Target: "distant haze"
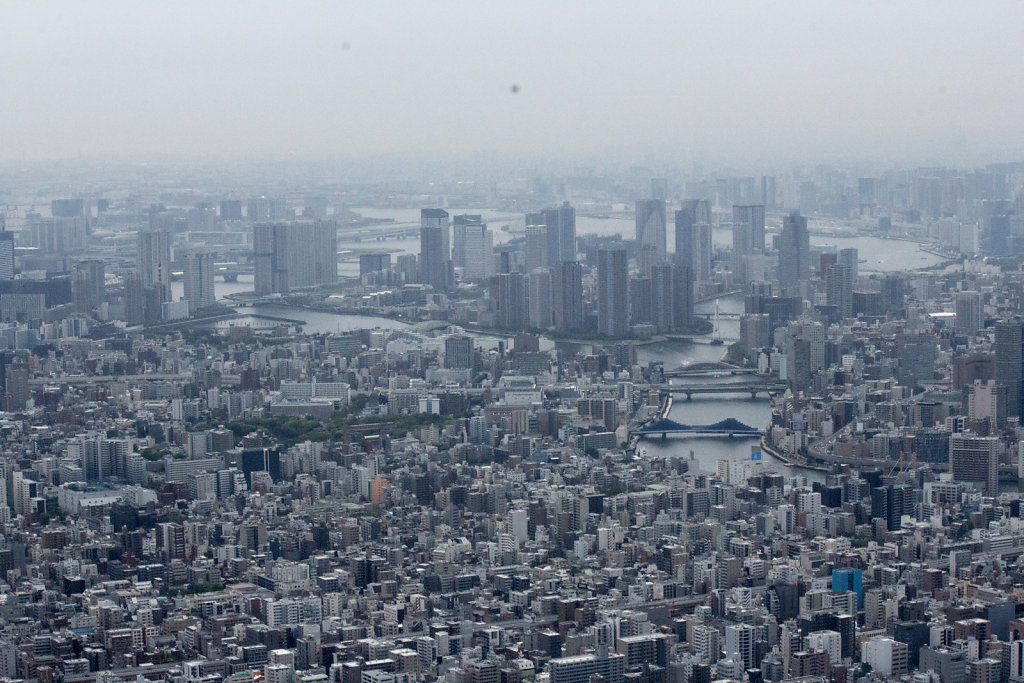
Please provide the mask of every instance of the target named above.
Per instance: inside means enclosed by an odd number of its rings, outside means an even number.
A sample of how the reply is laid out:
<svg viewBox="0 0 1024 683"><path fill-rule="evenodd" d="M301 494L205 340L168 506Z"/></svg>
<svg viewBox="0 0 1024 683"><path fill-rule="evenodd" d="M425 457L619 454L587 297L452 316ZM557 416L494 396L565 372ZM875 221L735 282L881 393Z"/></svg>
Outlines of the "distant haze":
<svg viewBox="0 0 1024 683"><path fill-rule="evenodd" d="M266 155L445 158L487 149L504 158L595 157L702 162L781 163L832 160L965 164L1024 158L1024 68L1019 47L1024 5L1018 2L655 2L198 2L8 2L0 10L0 159L46 159L89 156L217 156Z"/></svg>

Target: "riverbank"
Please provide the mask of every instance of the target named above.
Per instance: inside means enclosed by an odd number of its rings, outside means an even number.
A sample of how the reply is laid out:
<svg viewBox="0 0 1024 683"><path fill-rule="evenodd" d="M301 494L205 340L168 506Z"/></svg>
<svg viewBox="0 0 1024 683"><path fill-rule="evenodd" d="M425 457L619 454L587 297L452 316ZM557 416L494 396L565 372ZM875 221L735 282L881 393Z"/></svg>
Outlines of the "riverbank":
<svg viewBox="0 0 1024 683"><path fill-rule="evenodd" d="M768 444L768 443L763 435L760 440L760 447L762 451L767 453L776 460L786 465L794 468L827 473L831 472L832 469L824 466L808 464L804 462L798 462L792 459L788 458Z"/></svg>

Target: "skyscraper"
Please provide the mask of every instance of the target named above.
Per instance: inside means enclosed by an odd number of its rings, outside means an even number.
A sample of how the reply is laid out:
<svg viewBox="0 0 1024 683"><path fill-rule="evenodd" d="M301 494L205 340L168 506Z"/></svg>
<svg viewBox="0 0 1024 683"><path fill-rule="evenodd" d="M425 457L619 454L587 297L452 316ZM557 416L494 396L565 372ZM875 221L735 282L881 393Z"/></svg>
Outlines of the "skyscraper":
<svg viewBox="0 0 1024 683"><path fill-rule="evenodd" d="M711 235L712 214L709 200L685 200L683 208L675 213L675 260L682 260L690 265L697 280L705 281L710 279L712 246Z"/></svg>
<svg viewBox="0 0 1024 683"><path fill-rule="evenodd" d="M213 254L190 249L184 260L184 295L189 304L190 313L216 304L216 297L214 291L214 273L215 267Z"/></svg>
<svg viewBox="0 0 1024 683"><path fill-rule="evenodd" d="M96 259L90 259L80 262L75 265L73 281L73 293L77 310L81 313L87 313L97 308L103 303L105 291L105 265L103 261Z"/></svg>
<svg viewBox="0 0 1024 683"><path fill-rule="evenodd" d="M763 205L734 205L733 210L733 218L732 245L733 271L742 281L746 281L744 257L763 251L765 246L764 236L765 224L765 209Z"/></svg>
<svg viewBox="0 0 1024 683"><path fill-rule="evenodd" d="M541 330L547 330L552 324L552 278L550 270L546 268L534 268L528 272L528 316L530 327Z"/></svg>
<svg viewBox="0 0 1024 683"><path fill-rule="evenodd" d="M856 285L858 276L859 253L857 248L843 248L838 251L837 263L850 269L851 284Z"/></svg>
<svg viewBox="0 0 1024 683"><path fill-rule="evenodd" d="M672 272L673 294L673 328L677 330L686 330L692 325L694 312L694 273L691 267L678 261L673 264Z"/></svg>
<svg viewBox="0 0 1024 683"><path fill-rule="evenodd" d="M476 227L483 226L482 215L468 215L464 214L454 216L453 221L452 257L453 266L457 268L464 268L467 262L466 247L467 228L471 226Z"/></svg>
<svg viewBox="0 0 1024 683"><path fill-rule="evenodd" d="M519 329L523 327L527 319L527 295L525 279L521 272L499 274L494 278L493 295L497 305L497 325L502 328L509 329Z"/></svg>
<svg viewBox="0 0 1024 683"><path fill-rule="evenodd" d="M628 268L627 255L624 245L602 247L598 252L598 320L600 334L610 337L622 337L628 332Z"/></svg>
<svg viewBox="0 0 1024 683"><path fill-rule="evenodd" d="M853 305L853 284L852 275L849 267L842 264L835 264L828 267L825 275L826 283L826 293L828 306L835 306L841 318L847 318L852 315Z"/></svg>
<svg viewBox="0 0 1024 683"><path fill-rule="evenodd" d="M14 233L3 229L0 232L0 280L10 280L14 278Z"/></svg>
<svg viewBox="0 0 1024 683"><path fill-rule="evenodd" d="M637 199L635 207L635 230L637 245L640 249L646 246L651 246L655 248L658 260L663 260L667 254L666 237L666 214L665 201L661 199Z"/></svg>
<svg viewBox="0 0 1024 683"><path fill-rule="evenodd" d="M137 252L136 265L141 281L142 286L147 289L153 288L158 291L156 295L159 301L168 301L170 297L170 268L171 264L170 243L170 234L164 230L139 230L137 240Z"/></svg>
<svg viewBox="0 0 1024 683"><path fill-rule="evenodd" d="M779 242L779 278L780 288L784 296L803 296L804 284L808 281L810 256L809 235L807 228L807 219L795 211L784 218L782 231Z"/></svg>
<svg viewBox="0 0 1024 683"><path fill-rule="evenodd" d="M676 305L675 298L676 294L675 279L676 267L665 263L654 265L651 271L651 302L653 322L659 333L673 331L676 327L675 317L676 313Z"/></svg>
<svg viewBox="0 0 1024 683"><path fill-rule="evenodd" d="M995 326L995 373L997 380L1007 386L1007 417L1021 417L1023 391L1022 382L1024 378L1024 320L1019 318L998 321Z"/></svg>
<svg viewBox="0 0 1024 683"><path fill-rule="evenodd" d="M448 292L452 280L451 273L451 255L449 247L449 214L444 209L421 209L419 274L420 282L431 285L436 291Z"/></svg>
<svg viewBox="0 0 1024 683"><path fill-rule="evenodd" d="M576 260L576 232L575 209L566 201L561 207L544 209L542 213L543 219L547 229L547 252L548 264L552 265Z"/></svg>
<svg viewBox="0 0 1024 683"><path fill-rule="evenodd" d="M473 342L472 338L464 335L453 335L445 338L445 350L444 367L447 369L472 369Z"/></svg>
<svg viewBox="0 0 1024 683"><path fill-rule="evenodd" d="M461 227L462 233L462 255L463 259L462 270L463 279L476 280L487 278L494 274L494 260L493 237L491 232L484 223L456 226L456 233Z"/></svg>
<svg viewBox="0 0 1024 683"><path fill-rule="evenodd" d="M974 334L983 327L983 310L981 294L975 291L965 291L956 293L955 302L955 314L954 329L969 334Z"/></svg>
<svg viewBox="0 0 1024 683"><path fill-rule="evenodd" d="M524 268L526 272L530 272L537 268L547 265L547 241L546 226L542 224L527 224L525 233L524 258Z"/></svg>
<svg viewBox="0 0 1024 683"><path fill-rule="evenodd" d="M337 226L334 221L316 221L314 222L274 223L257 224L254 228L254 289L256 294L262 296L273 293L285 293L297 289L309 288L337 282L337 255L336 238Z"/></svg>
<svg viewBox="0 0 1024 683"><path fill-rule="evenodd" d="M575 332L583 329L584 325L583 293L582 280L582 267L579 262L571 261L562 263L551 268L552 282L552 311L555 327L560 332Z"/></svg>

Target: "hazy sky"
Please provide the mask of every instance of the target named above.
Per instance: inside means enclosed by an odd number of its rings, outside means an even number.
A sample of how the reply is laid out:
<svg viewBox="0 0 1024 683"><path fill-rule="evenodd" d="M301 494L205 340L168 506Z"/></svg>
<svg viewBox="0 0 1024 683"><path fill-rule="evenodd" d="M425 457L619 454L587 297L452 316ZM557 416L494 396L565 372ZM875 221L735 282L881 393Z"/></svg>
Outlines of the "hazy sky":
<svg viewBox="0 0 1024 683"><path fill-rule="evenodd" d="M566 159L599 153L635 158L773 163L841 159L960 163L1024 158L1024 58L1019 48L1024 2L717 2L427 2L136 2L0 2L0 160L105 155L302 155L363 157L495 151L503 157L549 155Z"/></svg>

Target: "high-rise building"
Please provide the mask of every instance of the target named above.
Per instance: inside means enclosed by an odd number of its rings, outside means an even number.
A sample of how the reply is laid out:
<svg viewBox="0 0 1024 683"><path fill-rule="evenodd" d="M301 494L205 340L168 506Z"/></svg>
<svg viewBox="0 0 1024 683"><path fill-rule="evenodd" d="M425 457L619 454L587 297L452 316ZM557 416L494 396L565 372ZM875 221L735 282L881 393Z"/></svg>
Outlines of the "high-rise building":
<svg viewBox="0 0 1024 683"><path fill-rule="evenodd" d="M437 292L448 292L452 283L452 271L451 254L449 246L449 214L444 209L421 209L419 273L420 282L432 286Z"/></svg>
<svg viewBox="0 0 1024 683"><path fill-rule="evenodd" d="M809 236L807 228L807 219L797 212L793 212L784 218L779 244L779 281L783 296L803 296L804 288L809 276L810 253Z"/></svg>
<svg viewBox="0 0 1024 683"><path fill-rule="evenodd" d="M840 318L845 318L851 317L853 313L853 280L851 270L847 265L836 264L828 267L825 274L827 303L837 309Z"/></svg>
<svg viewBox="0 0 1024 683"><path fill-rule="evenodd" d="M677 325L675 321L676 311L676 304L675 299L677 291L675 284L675 275L678 267L665 263L661 263L654 266L651 270L651 297L650 301L653 323L659 333L675 331Z"/></svg>
<svg viewBox="0 0 1024 683"><path fill-rule="evenodd" d="M725 651L727 656L734 656L742 661L745 669L756 668L754 642L755 628L748 624L731 624L726 627L725 634Z"/></svg>
<svg viewBox="0 0 1024 683"><path fill-rule="evenodd" d="M635 231L637 246L641 249L646 246L652 246L656 251L656 260L664 260L667 252L666 237L666 208L664 199L638 199L635 205Z"/></svg>
<svg viewBox="0 0 1024 683"><path fill-rule="evenodd" d="M584 329L584 317L582 275L582 267L579 262L572 261L561 263L551 268L552 282L552 313L555 327L560 332L575 332Z"/></svg>
<svg viewBox="0 0 1024 683"><path fill-rule="evenodd" d="M525 234L524 257L524 268L527 273L531 272L535 269L547 265L547 237L546 226L534 224L527 224Z"/></svg>
<svg viewBox="0 0 1024 683"><path fill-rule="evenodd" d="M77 310L81 313L87 313L96 309L103 303L105 291L105 265L103 261L96 259L88 259L75 264L73 279L73 293Z"/></svg>
<svg viewBox="0 0 1024 683"><path fill-rule="evenodd" d="M857 248L843 248L838 251L837 263L842 266L846 266L850 271L851 282L856 286L858 275L859 253Z"/></svg>
<svg viewBox="0 0 1024 683"><path fill-rule="evenodd" d="M269 223L257 224L254 229L254 288L257 295L263 296L274 293L286 293L293 290L332 284L337 281L337 253L336 240L337 226L334 221L305 221L290 223Z"/></svg>
<svg viewBox="0 0 1024 683"><path fill-rule="evenodd" d="M695 293L694 288L694 271L686 264L678 261L673 264L672 280L673 284L673 328L677 330L685 330L690 328L693 322Z"/></svg>
<svg viewBox="0 0 1024 683"><path fill-rule="evenodd" d="M492 290L497 310L497 326L506 329L519 329L524 327L527 317L527 294L525 278L522 273L514 272L512 273L503 273L495 276Z"/></svg>
<svg viewBox="0 0 1024 683"><path fill-rule="evenodd" d="M983 309L981 293L976 291L963 291L957 293L955 299L955 315L954 328L963 333L974 334L983 327Z"/></svg>
<svg viewBox="0 0 1024 683"><path fill-rule="evenodd" d="M711 231L712 217L710 202L706 200L687 200L675 216L675 260L685 262L693 269L695 280L706 281L710 279L711 273L712 235Z"/></svg>
<svg viewBox="0 0 1024 683"><path fill-rule="evenodd" d="M576 229L575 210L567 201L561 207L544 209L542 213L543 221L546 226L547 242L547 264L552 265L576 260Z"/></svg>
<svg viewBox="0 0 1024 683"><path fill-rule="evenodd" d="M897 678L908 673L908 645L887 636L875 636L863 642L861 646L861 660L870 666L873 673L888 678Z"/></svg>
<svg viewBox="0 0 1024 683"><path fill-rule="evenodd" d="M733 209L732 252L732 265L733 271L741 281L746 281L745 257L765 251L765 207L761 205L734 205Z"/></svg>
<svg viewBox="0 0 1024 683"><path fill-rule="evenodd" d="M158 300L162 302L170 300L170 277L171 271L170 234L164 230L139 230L137 240L137 249L136 266L143 288L156 290Z"/></svg>
<svg viewBox="0 0 1024 683"><path fill-rule="evenodd" d="M995 326L995 378L1007 386L1007 417L1020 417L1022 413L1022 398L1024 398L1024 341L1024 320L1015 317L997 322Z"/></svg>
<svg viewBox="0 0 1024 683"><path fill-rule="evenodd" d="M452 258L453 266L457 268L464 268L467 263L466 244L467 232L467 228L483 226L482 215L454 215L453 223Z"/></svg>
<svg viewBox="0 0 1024 683"><path fill-rule="evenodd" d="M472 338L464 335L453 335L445 338L445 350L444 367L447 369L472 369L473 342Z"/></svg>
<svg viewBox="0 0 1024 683"><path fill-rule="evenodd" d="M954 481L977 484L990 496L998 495L998 455L1000 448L1000 439L996 437L982 437L969 433L952 433L949 442L949 470Z"/></svg>
<svg viewBox="0 0 1024 683"><path fill-rule="evenodd" d="M14 278L14 233L4 229L0 231L0 280L10 280Z"/></svg>
<svg viewBox="0 0 1024 683"><path fill-rule="evenodd" d="M217 302L214 290L214 276L215 266L213 254L190 249L184 260L184 297L188 301L190 312L213 306Z"/></svg>
<svg viewBox="0 0 1024 683"><path fill-rule="evenodd" d="M530 327L541 330L545 330L552 326L552 282L551 271L547 268L534 268L528 272L528 316Z"/></svg>
<svg viewBox="0 0 1024 683"><path fill-rule="evenodd" d="M219 212L221 220L242 220L242 204L241 200L222 200L220 203L220 207Z"/></svg>
<svg viewBox="0 0 1024 683"><path fill-rule="evenodd" d="M602 247L598 252L598 318L599 330L602 335L610 337L623 337L628 331L628 266L627 253L623 245Z"/></svg>
<svg viewBox="0 0 1024 683"><path fill-rule="evenodd" d="M494 274L494 261L493 238L492 234L485 224L467 224L460 226L456 225L456 233L461 227L463 244L462 249L464 261L462 265L462 276L468 280L478 280L487 278Z"/></svg>

